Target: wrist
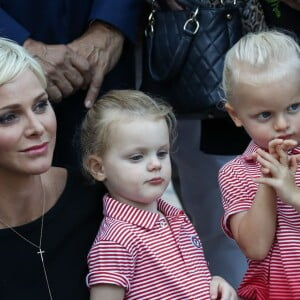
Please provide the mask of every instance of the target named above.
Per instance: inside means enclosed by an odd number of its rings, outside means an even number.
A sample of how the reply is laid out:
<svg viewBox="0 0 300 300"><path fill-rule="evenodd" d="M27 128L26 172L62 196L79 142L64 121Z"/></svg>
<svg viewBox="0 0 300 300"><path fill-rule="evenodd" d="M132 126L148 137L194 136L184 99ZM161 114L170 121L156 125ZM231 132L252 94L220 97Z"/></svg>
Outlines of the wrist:
<svg viewBox="0 0 300 300"><path fill-rule="evenodd" d="M100 31L101 33L105 32L115 34L113 35L118 35L121 37L123 37L123 34L116 28L108 23L95 19L96 20L91 20L89 24L89 28L88 28L87 32Z"/></svg>
<svg viewBox="0 0 300 300"><path fill-rule="evenodd" d="M297 187L294 192L290 194L289 204L294 207L297 211L300 211L300 189Z"/></svg>

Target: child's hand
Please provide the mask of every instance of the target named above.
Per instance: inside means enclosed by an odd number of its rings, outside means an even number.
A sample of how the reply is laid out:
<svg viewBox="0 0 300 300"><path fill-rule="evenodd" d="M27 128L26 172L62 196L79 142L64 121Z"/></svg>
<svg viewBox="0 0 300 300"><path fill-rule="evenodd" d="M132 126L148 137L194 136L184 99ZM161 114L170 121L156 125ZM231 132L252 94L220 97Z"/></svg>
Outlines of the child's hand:
<svg viewBox="0 0 300 300"><path fill-rule="evenodd" d="M299 164L300 160L300 156L299 155L294 157L290 156L288 156L288 152L297 146L297 141L289 139L287 140L279 139L275 139L269 142L268 148L269 154L273 156L276 160L285 164L288 163L289 166L291 170L295 174L297 167L297 161ZM265 166L267 165L262 165L261 168L262 176L265 177L270 177L271 175L270 170ZM258 161L259 154L255 153L252 154L253 159L257 160ZM257 150L262 153L263 150Z"/></svg>
<svg viewBox="0 0 300 300"><path fill-rule="evenodd" d="M213 276L211 281L210 288L210 295L212 300L237 300L238 298L236 292L232 286L220 276Z"/></svg>
<svg viewBox="0 0 300 300"><path fill-rule="evenodd" d="M295 182L294 176L297 168L297 158L294 156L289 156L286 149L281 145L276 145L276 156L268 153L261 149L257 149L256 156L257 161L261 164L261 168L263 176L262 177L253 179L255 182L268 185L274 188L277 194L281 199L283 201L292 205L293 205L294 200L299 198L300 191Z"/></svg>
<svg viewBox="0 0 300 300"><path fill-rule="evenodd" d="M277 159L279 159L280 155L279 156L279 151L282 150L286 152L290 151L291 150L297 146L297 141L290 139L285 140L281 139L274 139L270 141L268 147L270 148L268 149L270 154Z"/></svg>

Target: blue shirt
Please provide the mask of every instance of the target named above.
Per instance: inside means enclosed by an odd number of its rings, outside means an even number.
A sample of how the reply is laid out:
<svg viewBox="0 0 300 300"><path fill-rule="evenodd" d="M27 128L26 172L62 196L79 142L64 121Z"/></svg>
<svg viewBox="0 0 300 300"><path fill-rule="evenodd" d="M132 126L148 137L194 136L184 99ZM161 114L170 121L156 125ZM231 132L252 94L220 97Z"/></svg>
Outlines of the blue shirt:
<svg viewBox="0 0 300 300"><path fill-rule="evenodd" d="M9 38L16 41L21 45L29 37L50 44L63 44L68 43L77 38L86 30L90 22L94 20L100 20L113 26L123 33L127 38L133 42L135 41L142 1L138 0L55 0L48 1L35 0L0 0L0 36Z"/></svg>

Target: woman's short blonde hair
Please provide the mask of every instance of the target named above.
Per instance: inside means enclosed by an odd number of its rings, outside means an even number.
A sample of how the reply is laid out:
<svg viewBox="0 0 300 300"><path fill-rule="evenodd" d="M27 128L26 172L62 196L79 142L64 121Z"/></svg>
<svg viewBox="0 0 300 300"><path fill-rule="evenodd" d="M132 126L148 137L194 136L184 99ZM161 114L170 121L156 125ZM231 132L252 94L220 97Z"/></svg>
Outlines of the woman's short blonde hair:
<svg viewBox="0 0 300 300"><path fill-rule="evenodd" d="M235 85L241 82L247 83L255 85L265 84L284 77L290 74L293 76L300 76L300 48L296 41L289 35L274 30L255 33L250 33L244 36L227 52L224 64L222 85L226 100L232 99L232 93Z"/></svg>
<svg viewBox="0 0 300 300"><path fill-rule="evenodd" d="M26 50L25 48L19 45L13 41L5 38L0 38L0 86L14 79L21 73L27 69L30 69L36 76L40 82L44 89L47 85L46 78L40 65Z"/></svg>
<svg viewBox="0 0 300 300"><path fill-rule="evenodd" d="M88 173L87 162L89 155L96 154L102 156L111 145L111 132L113 125L121 121L127 121L141 118L144 119L156 119L163 118L165 119L169 129L170 143L174 141L176 129L176 120L171 106L159 99L156 99L140 91L134 90L112 90L101 97L87 113L81 127L80 137L82 154L83 168L86 174Z"/></svg>

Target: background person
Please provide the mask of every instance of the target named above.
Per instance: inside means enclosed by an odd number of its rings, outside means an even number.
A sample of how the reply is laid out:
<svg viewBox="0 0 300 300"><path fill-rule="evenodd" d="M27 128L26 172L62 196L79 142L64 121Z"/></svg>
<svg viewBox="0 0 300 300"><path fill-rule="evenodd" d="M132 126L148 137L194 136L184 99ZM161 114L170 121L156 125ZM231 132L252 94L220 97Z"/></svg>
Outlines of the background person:
<svg viewBox="0 0 300 300"><path fill-rule="evenodd" d="M0 5L0 36L9 38L24 46L40 63L47 77L47 90L50 100L60 103L54 105L58 124L57 143L54 155L54 164L62 166L80 167L77 145L73 146L73 136L85 113L85 107L90 107L96 99L100 91L104 92L112 88L126 88L133 87L134 82L133 55L133 46L135 42L141 4L141 0L55 0L51 1L37 0L20 1L16 0L3 0Z"/></svg>

